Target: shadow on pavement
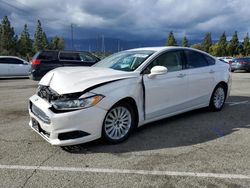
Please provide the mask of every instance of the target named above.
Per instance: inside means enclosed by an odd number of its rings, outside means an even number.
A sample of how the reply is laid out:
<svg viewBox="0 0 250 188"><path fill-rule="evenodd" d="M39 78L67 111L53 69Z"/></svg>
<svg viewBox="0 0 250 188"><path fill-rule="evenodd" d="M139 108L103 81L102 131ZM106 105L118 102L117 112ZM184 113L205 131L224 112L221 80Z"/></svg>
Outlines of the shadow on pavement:
<svg viewBox="0 0 250 188"><path fill-rule="evenodd" d="M249 101L249 103L236 105L231 105L227 103L221 112L211 112L206 108L196 110L172 117L168 118L145 125L139 128L130 136L128 140L122 143L114 145L108 144L101 139L96 141L84 144L66 147L62 147L65 151L78 154L87 153L123 153L127 152L153 150L176 147L187 146L207 142L226 136L236 131L240 128L250 128L250 120L249 116L250 108L250 97L232 96L226 102L232 102Z"/></svg>

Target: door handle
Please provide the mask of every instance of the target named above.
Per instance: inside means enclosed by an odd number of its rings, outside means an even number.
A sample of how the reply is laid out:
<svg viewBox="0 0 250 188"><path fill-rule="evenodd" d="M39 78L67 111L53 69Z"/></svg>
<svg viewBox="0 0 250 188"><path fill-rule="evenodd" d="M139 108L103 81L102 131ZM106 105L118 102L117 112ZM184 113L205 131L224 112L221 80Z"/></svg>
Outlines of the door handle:
<svg viewBox="0 0 250 188"><path fill-rule="evenodd" d="M182 78L186 76L186 74L181 73L176 77L181 78Z"/></svg>
<svg viewBox="0 0 250 188"><path fill-rule="evenodd" d="M211 74L215 73L215 71L211 69L209 72Z"/></svg>

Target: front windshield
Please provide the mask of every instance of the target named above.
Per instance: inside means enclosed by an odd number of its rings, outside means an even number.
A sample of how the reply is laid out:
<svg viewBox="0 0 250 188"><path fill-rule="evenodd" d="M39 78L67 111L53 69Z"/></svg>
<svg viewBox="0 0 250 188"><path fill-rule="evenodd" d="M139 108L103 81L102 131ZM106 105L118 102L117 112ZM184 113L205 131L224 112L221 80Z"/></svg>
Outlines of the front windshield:
<svg viewBox="0 0 250 188"><path fill-rule="evenodd" d="M98 67L111 68L116 70L127 71L133 71L139 67L148 57L154 53L154 51L144 50L140 51L125 51L114 54L102 60L93 66L94 67Z"/></svg>

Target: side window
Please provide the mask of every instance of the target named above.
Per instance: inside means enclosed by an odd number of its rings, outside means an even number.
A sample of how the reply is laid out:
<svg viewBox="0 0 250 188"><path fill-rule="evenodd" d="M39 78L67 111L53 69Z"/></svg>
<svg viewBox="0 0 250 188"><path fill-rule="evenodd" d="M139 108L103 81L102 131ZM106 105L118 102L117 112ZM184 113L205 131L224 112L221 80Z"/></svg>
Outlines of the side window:
<svg viewBox="0 0 250 188"><path fill-rule="evenodd" d="M150 70L155 66L165 66L168 70L168 72L170 72L182 70L182 60L181 51L174 51L170 52L167 52L161 55L152 62L147 68L146 73L150 73Z"/></svg>
<svg viewBox="0 0 250 188"><path fill-rule="evenodd" d="M0 58L0 64L7 64L6 59L7 58Z"/></svg>
<svg viewBox="0 0 250 188"><path fill-rule="evenodd" d="M186 58L187 62L188 69L189 68L196 68L208 66L208 63L204 56L198 52L193 51L189 50L186 50L185 53Z"/></svg>
<svg viewBox="0 0 250 188"><path fill-rule="evenodd" d="M46 60L56 60L58 59L57 55L58 57L58 52L56 51L42 51L41 53L37 52L39 53L34 56L35 58L35 59ZM36 56L37 56L39 57L36 58Z"/></svg>
<svg viewBox="0 0 250 188"><path fill-rule="evenodd" d="M60 55L60 60L73 61L81 61L79 54L79 53L64 52L61 52Z"/></svg>
<svg viewBox="0 0 250 188"><path fill-rule="evenodd" d="M206 55L204 55L204 56L207 61L209 65L215 65L215 60L212 58Z"/></svg>
<svg viewBox="0 0 250 188"><path fill-rule="evenodd" d="M19 60L20 59L10 58L6 58L5 61L6 59L6 63L11 64L23 64L23 61Z"/></svg>
<svg viewBox="0 0 250 188"><path fill-rule="evenodd" d="M96 62L96 59L90 55L89 54L81 53L78 55L80 56L80 60L83 62Z"/></svg>

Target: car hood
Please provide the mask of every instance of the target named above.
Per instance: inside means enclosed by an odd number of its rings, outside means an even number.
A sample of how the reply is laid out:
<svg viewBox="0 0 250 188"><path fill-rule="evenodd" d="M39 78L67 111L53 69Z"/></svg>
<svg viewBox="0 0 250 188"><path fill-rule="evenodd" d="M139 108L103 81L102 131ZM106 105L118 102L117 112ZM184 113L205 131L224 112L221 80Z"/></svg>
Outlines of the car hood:
<svg viewBox="0 0 250 188"><path fill-rule="evenodd" d="M53 70L49 72L43 77L39 83L39 85L49 86L52 89L59 94L66 94L71 93L80 92L100 84L104 84L113 81L130 78L134 78L139 76L139 73L135 72L129 72L114 70L109 68L89 67L64 67L62 68L58 68Z"/></svg>

